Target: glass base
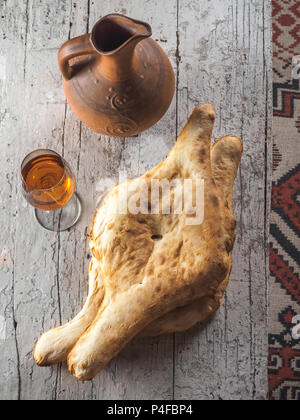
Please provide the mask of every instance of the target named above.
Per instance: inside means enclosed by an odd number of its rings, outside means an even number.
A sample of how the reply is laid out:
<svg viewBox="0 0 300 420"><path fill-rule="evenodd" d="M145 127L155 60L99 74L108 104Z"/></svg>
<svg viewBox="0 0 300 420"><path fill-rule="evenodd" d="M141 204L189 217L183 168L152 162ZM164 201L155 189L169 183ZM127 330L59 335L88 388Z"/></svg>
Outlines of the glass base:
<svg viewBox="0 0 300 420"><path fill-rule="evenodd" d="M79 219L81 212L81 203L79 198L75 192L67 205L57 210L47 211L45 210L35 209L35 215L37 220L41 226L50 231L60 232L68 229L75 225Z"/></svg>

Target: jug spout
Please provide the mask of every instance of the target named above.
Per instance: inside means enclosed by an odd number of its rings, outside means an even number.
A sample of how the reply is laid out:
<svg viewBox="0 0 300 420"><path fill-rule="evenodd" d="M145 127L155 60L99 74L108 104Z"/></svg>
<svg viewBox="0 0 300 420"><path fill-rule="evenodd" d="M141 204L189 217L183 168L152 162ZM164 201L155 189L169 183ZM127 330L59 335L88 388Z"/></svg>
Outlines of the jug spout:
<svg viewBox="0 0 300 420"><path fill-rule="evenodd" d="M111 14L104 17L97 22L92 31L91 39L94 46L101 54L107 55L114 54L121 49L125 48L129 44L131 44L144 38L150 37L152 34L151 28L149 24L118 14Z"/></svg>
<svg viewBox="0 0 300 420"><path fill-rule="evenodd" d="M102 71L108 78L115 79L115 78L122 79L126 78L131 68L134 55L134 49L138 42L153 35L149 24L118 14L111 14L104 17L97 22L94 27L91 34L91 41L94 47L101 56L101 67Z"/></svg>

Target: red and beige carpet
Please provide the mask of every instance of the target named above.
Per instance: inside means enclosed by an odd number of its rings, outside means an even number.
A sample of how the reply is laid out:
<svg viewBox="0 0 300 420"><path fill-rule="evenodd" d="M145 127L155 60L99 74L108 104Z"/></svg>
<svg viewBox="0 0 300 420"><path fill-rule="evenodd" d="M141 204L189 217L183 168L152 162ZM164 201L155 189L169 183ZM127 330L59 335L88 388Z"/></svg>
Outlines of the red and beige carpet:
<svg viewBox="0 0 300 420"><path fill-rule="evenodd" d="M269 333L269 399L274 400L300 400L300 337L295 336L295 325L300 323L300 1L292 0L273 0L273 143L273 173L272 206L270 233L270 298Z"/></svg>

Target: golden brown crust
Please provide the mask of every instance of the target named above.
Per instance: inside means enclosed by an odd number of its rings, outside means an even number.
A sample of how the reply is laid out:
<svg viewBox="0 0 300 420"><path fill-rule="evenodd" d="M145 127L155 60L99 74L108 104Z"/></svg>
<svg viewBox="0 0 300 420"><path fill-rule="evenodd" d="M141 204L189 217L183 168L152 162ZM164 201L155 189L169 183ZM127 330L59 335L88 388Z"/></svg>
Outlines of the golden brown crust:
<svg viewBox="0 0 300 420"><path fill-rule="evenodd" d="M138 217L131 214L119 215L114 212L115 201L118 195L119 187L114 188L106 197L95 219L91 237L91 245L94 255L99 261L105 287L105 296L96 318L92 324L80 338L68 356L69 369L79 381L91 379L135 336L153 321L178 307L207 296L215 296L220 286L226 279L231 267L231 254L226 245L227 239L225 205L224 199L218 190L212 176L210 161L210 143L215 112L211 105L204 105L196 108L174 147L165 161L132 183L133 187L129 194L129 200L151 179L176 178L181 179L201 177L205 181L204 204L205 219L201 225L188 226L186 215L147 215L143 224L139 224ZM161 239L157 241L152 240L153 235L160 235Z"/></svg>
<svg viewBox="0 0 300 420"><path fill-rule="evenodd" d="M105 198L95 216L91 233L91 249L97 265L97 276L104 278L97 290L90 314L99 311L93 322L84 318L80 323L81 331L69 327L68 334L73 337L63 346L59 329L54 330L55 341L44 334L35 351L35 358L38 364L50 364L63 359L72 346L76 343L68 358L70 371L80 380L90 379L136 335L157 335L169 332L186 330L199 321L205 321L214 314L221 304L223 294L227 286L232 262L231 252L234 241L234 230L235 224L231 206L232 189L242 150L241 141L234 137L223 138L213 145L210 165L210 141L215 111L209 104L196 108L174 147L165 161L138 179L130 182L137 191L145 181L148 185L153 178L180 179L202 177L205 181L205 219L201 226L185 226L186 215L115 215L113 209L120 186L115 187ZM153 240L155 235L161 240ZM106 293L103 299L103 287Z"/></svg>
<svg viewBox="0 0 300 420"><path fill-rule="evenodd" d="M223 198L228 206L225 205L227 238L226 239L227 250L232 256L232 250L235 238L235 220L232 211L232 189L239 165L243 149L241 139L231 136L225 136L215 142L211 149L211 162L212 174L220 194ZM140 334L143 336L156 336L169 333L186 331L194 325L200 322L204 322L213 316L222 304L222 297L228 285L230 275L230 272L223 282L221 283L214 296L206 296L194 301L183 307L177 308L169 313L149 324ZM231 271L232 262L229 266Z"/></svg>

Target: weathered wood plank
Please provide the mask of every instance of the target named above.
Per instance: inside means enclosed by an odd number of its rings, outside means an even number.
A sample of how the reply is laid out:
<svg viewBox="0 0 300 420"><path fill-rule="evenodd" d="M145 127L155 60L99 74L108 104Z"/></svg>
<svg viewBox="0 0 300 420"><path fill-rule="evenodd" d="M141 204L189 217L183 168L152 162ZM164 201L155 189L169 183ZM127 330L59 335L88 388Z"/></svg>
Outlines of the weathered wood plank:
<svg viewBox="0 0 300 420"><path fill-rule="evenodd" d="M11 0L0 4L0 121L1 156L2 162L0 169L0 198L1 210L0 214L1 222L0 245L0 320L1 324L0 349L1 354L0 361L0 399L16 399L20 398L21 388L20 329L17 323L18 319L17 306L18 301L16 280L16 248L18 240L16 233L16 221L22 211L17 193L16 168L18 164L16 157L16 150L22 142L22 121L21 117L23 105L18 99L24 94L23 67L25 50L24 45L26 30L26 3Z"/></svg>
<svg viewBox="0 0 300 420"><path fill-rule="evenodd" d="M135 340L93 381L95 393L98 398L137 399L173 398L173 337L163 337L163 338ZM99 145L98 164L103 170L97 173L97 177L95 181L101 190L102 179L112 177L113 180L118 181L119 169L125 170L130 178L143 173L166 156L170 144L174 141L176 128L174 122L175 104L174 102L166 116L154 127L137 137L123 140L108 139L90 134L87 143L92 138L98 139ZM163 3L157 0L141 2L113 0L108 3L91 2L90 9L90 24L95 23L100 17L112 12L121 13L151 23L154 39L162 40L162 45L171 58L175 58L176 42L176 1L168 0Z"/></svg>
<svg viewBox="0 0 300 420"><path fill-rule="evenodd" d="M18 131L17 136L9 133L8 138L15 144L11 151L14 164L14 186L17 190L16 198L18 215L15 226L14 291L14 315L19 346L19 358L20 388L18 397L25 399L56 398L57 391L58 369L40 369L35 366L32 359L32 350L34 342L44 329L54 325L61 318L58 303L57 275L59 262L58 251L60 245L56 236L41 229L34 219L32 209L25 204L20 192L20 184L18 173L21 161L26 153L39 147L48 147L62 152L61 140L63 136L65 104L60 78L57 72L56 55L64 33L64 28L68 26L69 2L55 2L30 1L24 3L24 10L22 14L13 7L4 14L9 23L13 16L20 26L22 22L27 28L27 34L23 36L22 44L23 51L21 63L16 62L18 54L10 45L13 60L7 74L14 74L17 65L18 82L22 89L14 89L12 97L15 102L11 108L16 115ZM8 25L8 37L11 33L11 29ZM12 120L8 129L12 130ZM8 49L7 57L11 55Z"/></svg>
<svg viewBox="0 0 300 420"><path fill-rule="evenodd" d="M267 354L267 309L266 286L267 261L266 256L266 238L267 215L265 205L267 168L266 142L270 142L270 128L269 109L266 100L270 87L271 56L270 51L270 2L259 0L254 1L218 0L206 2L179 0L178 22L179 34L179 55L178 118L180 127L192 109L198 102L213 103L217 111L217 119L214 134L215 138L228 134L241 136L244 142L244 153L235 189L235 212L238 224L236 245L234 252L234 265L229 288L222 308L213 321L204 329L198 327L184 335L177 335L175 345L175 398L220 399L252 399L267 398L267 382L266 362Z"/></svg>

